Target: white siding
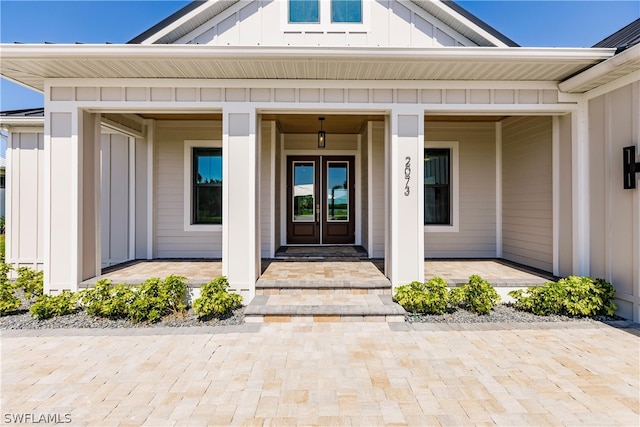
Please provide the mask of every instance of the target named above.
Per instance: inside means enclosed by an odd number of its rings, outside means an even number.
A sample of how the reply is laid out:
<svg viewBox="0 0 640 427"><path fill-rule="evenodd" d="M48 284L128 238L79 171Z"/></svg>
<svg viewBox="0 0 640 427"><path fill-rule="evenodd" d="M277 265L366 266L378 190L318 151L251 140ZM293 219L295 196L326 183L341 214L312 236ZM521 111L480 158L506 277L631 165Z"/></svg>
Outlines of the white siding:
<svg viewBox="0 0 640 427"><path fill-rule="evenodd" d="M275 126L275 122L262 122L261 135L262 140L260 160L261 165L260 176L260 204L259 206L261 242L261 257L268 258L271 256L271 248L272 234L274 222L271 209L273 203L272 196L272 173L273 175L271 156L272 147L274 143L272 135L272 130Z"/></svg>
<svg viewBox="0 0 640 427"><path fill-rule="evenodd" d="M372 221L372 235L370 238L370 245L371 249L369 253L370 257L375 258L383 258L385 254L385 148L385 127L384 122L373 122L372 131L372 150L371 154L372 174L372 192L370 196L372 199L372 210L369 215L370 221Z"/></svg>
<svg viewBox="0 0 640 427"><path fill-rule="evenodd" d="M425 232L425 258L484 257L496 257L496 207L495 127L494 123L448 123L426 122L425 127L425 141L458 141L459 157L459 232Z"/></svg>
<svg viewBox="0 0 640 427"><path fill-rule="evenodd" d="M6 222L7 243L6 250L6 259L8 263L13 263L15 267L25 266L41 270L44 262L44 183L44 133L35 131L31 133L12 133L7 151L8 164L7 173L7 194L9 198Z"/></svg>
<svg viewBox="0 0 640 427"><path fill-rule="evenodd" d="M213 18L182 38L176 43L246 46L264 45L269 46L295 45L318 46L410 46L425 47L475 45L463 36L409 1L383 0L365 0L363 10L363 23L347 25L326 23L303 25L298 25L294 28L287 25L287 1L263 1L244 2L244 7L239 4L230 8L228 12Z"/></svg>
<svg viewBox="0 0 640 427"><path fill-rule="evenodd" d="M503 258L547 271L553 271L553 245L552 234L553 230L552 185L552 121L550 117L525 117L506 119L503 123Z"/></svg>
<svg viewBox="0 0 640 427"><path fill-rule="evenodd" d="M275 142L276 146L275 153L275 190L274 194L275 198L274 203L275 203L274 216L274 231L275 245L274 249L277 250L281 245L281 214L282 216L281 207L281 188L280 183L282 178L281 175L281 143L282 135L279 128L276 125Z"/></svg>
<svg viewBox="0 0 640 427"><path fill-rule="evenodd" d="M184 231L184 140L222 140L221 122L173 121L158 121L156 131L156 142L157 146L155 166L156 188L155 202L156 238L156 257L161 258L220 258L222 254L222 230L218 231Z"/></svg>
<svg viewBox="0 0 640 427"><path fill-rule="evenodd" d="M369 200L368 161L369 155L368 151L369 147L368 141L369 137L368 126L365 126L361 134L361 154L360 171L361 193L361 235L361 244L365 250L370 251L369 244L369 235L368 231L369 217L368 206Z"/></svg>
<svg viewBox="0 0 640 427"><path fill-rule="evenodd" d="M638 190L623 190L622 147L637 144L640 131L640 83L634 83L591 100L589 104L589 114L590 180L589 184L590 204L590 229L591 235L590 254L591 276L608 279L616 288L618 312L621 316L638 321L640 317L640 275L638 262L640 251L640 207Z"/></svg>
<svg viewBox="0 0 640 427"><path fill-rule="evenodd" d="M132 258L129 254L129 171L129 142L128 137L117 134L103 134L101 144L101 163L102 167L101 174L101 186L102 207L101 216L102 226L101 249L102 267L108 266L124 262Z"/></svg>

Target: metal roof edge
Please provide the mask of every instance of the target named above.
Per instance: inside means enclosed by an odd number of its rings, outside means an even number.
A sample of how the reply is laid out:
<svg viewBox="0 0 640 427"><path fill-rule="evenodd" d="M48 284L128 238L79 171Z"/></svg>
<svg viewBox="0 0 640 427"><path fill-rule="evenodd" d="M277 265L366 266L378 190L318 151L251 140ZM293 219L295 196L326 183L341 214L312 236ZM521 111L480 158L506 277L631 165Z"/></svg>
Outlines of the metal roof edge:
<svg viewBox="0 0 640 427"><path fill-rule="evenodd" d="M461 15L482 29L503 42L510 47L520 47L520 45L515 42L511 39L487 23L458 4L453 0L441 0L442 3Z"/></svg>
<svg viewBox="0 0 640 427"><path fill-rule="evenodd" d="M152 35L156 34L189 13L202 5L207 3L207 0L195 0L182 8L145 31L127 42L127 44L139 44L150 38Z"/></svg>

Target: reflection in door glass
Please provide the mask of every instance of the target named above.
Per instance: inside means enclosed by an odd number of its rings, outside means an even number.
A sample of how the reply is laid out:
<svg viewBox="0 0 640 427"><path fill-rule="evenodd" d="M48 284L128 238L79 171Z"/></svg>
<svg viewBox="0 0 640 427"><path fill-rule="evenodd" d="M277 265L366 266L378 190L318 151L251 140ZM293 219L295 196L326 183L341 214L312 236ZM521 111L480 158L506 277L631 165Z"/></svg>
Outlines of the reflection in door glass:
<svg viewBox="0 0 640 427"><path fill-rule="evenodd" d="M315 166L314 162L294 162L293 171L293 220L297 222L314 222L315 190L314 186Z"/></svg>
<svg viewBox="0 0 640 427"><path fill-rule="evenodd" d="M349 203L348 176L348 162L329 162L327 169L327 221L349 221Z"/></svg>

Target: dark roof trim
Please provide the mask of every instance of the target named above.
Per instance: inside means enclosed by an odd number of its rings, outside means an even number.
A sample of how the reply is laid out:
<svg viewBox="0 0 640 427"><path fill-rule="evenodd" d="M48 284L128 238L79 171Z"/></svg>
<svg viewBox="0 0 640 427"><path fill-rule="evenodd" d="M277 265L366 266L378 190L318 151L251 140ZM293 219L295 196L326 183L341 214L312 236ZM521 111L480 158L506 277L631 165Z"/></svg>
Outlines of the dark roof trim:
<svg viewBox="0 0 640 427"><path fill-rule="evenodd" d="M603 47L608 48L621 48L620 51L640 43L640 18L639 18L618 31L612 34L594 45L595 48Z"/></svg>
<svg viewBox="0 0 640 427"><path fill-rule="evenodd" d="M168 17L161 21L157 24L127 42L127 44L139 44L150 37L173 23L179 19L203 4L206 3L206 0L194 0Z"/></svg>
<svg viewBox="0 0 640 427"><path fill-rule="evenodd" d="M521 46L494 28L471 13L456 3L452 0L442 0L442 3L446 5L456 12L458 13L478 26L503 42L509 47L519 47Z"/></svg>
<svg viewBox="0 0 640 427"><path fill-rule="evenodd" d="M0 117L44 117L44 110L43 106L38 108L24 109L18 110L14 110L0 111Z"/></svg>

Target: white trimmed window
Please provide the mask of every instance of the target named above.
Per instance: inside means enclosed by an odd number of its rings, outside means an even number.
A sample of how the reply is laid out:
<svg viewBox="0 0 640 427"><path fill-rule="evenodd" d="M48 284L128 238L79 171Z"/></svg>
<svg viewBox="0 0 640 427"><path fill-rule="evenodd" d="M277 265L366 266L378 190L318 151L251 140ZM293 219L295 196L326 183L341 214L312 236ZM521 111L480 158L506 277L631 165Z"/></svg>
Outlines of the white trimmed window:
<svg viewBox="0 0 640 427"><path fill-rule="evenodd" d="M184 230L191 231L221 230L222 218L222 143L218 141L209 141L187 140L184 144Z"/></svg>
<svg viewBox="0 0 640 427"><path fill-rule="evenodd" d="M369 1L359 0L286 0L286 7L282 7L283 25L282 30L286 32L292 31L333 32L343 32L355 31L360 32L369 30L369 22L368 18L370 8Z"/></svg>
<svg viewBox="0 0 640 427"><path fill-rule="evenodd" d="M459 174L458 141L446 141L444 142L426 142L424 150L424 224L426 232L459 232Z"/></svg>

